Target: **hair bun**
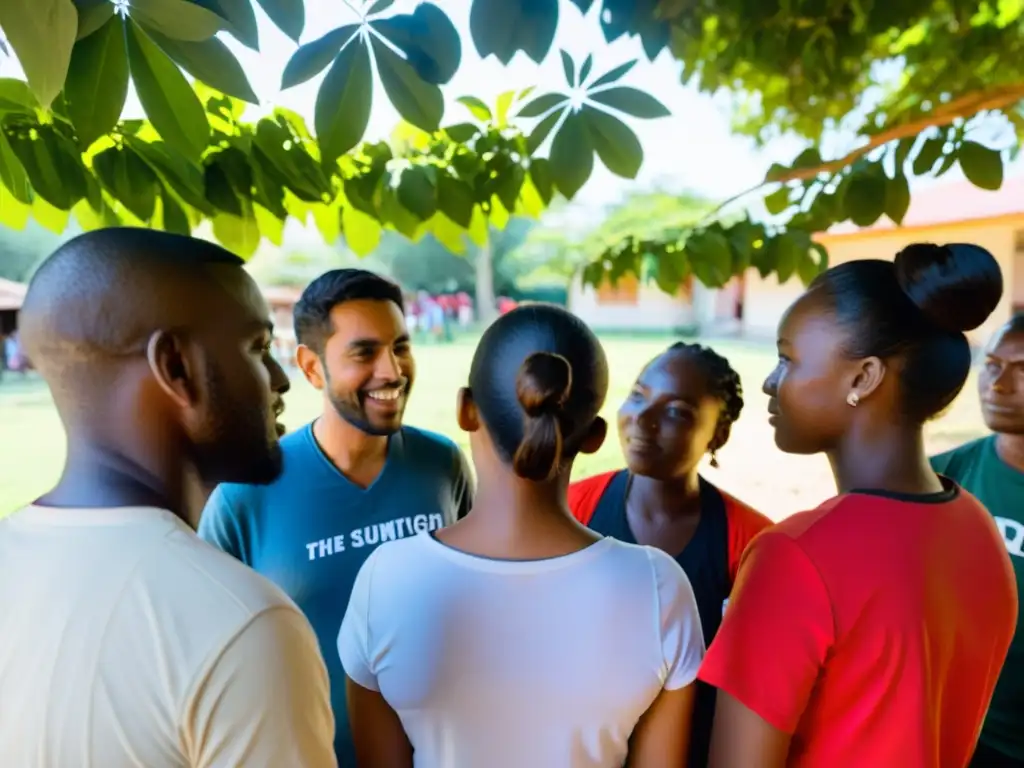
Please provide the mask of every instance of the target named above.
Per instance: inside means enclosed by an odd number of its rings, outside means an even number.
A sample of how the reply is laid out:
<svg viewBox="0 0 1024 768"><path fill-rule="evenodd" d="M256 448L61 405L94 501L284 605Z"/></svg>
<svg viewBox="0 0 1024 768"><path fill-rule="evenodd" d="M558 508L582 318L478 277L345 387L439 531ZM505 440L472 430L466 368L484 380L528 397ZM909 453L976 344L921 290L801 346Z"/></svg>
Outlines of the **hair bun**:
<svg viewBox="0 0 1024 768"><path fill-rule="evenodd" d="M536 352L526 358L520 369L516 384L517 397L525 413L532 418L556 414L565 404L570 394L572 383L572 374L570 362L563 355L547 352Z"/></svg>
<svg viewBox="0 0 1024 768"><path fill-rule="evenodd" d="M896 255L894 263L897 280L902 290L932 324L949 332L965 332L980 327L998 305L1003 293L1003 277L998 263L990 252L978 245L958 243L943 245L921 243L909 245Z"/></svg>

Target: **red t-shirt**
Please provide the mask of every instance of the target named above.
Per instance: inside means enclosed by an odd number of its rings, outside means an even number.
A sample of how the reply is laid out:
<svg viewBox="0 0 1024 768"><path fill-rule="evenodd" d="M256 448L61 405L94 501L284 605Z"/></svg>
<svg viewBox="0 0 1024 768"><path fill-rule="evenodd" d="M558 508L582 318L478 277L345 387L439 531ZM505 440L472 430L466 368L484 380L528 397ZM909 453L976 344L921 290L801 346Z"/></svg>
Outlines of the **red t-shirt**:
<svg viewBox="0 0 1024 768"><path fill-rule="evenodd" d="M990 515L974 497L950 483L943 494L903 498L858 492L836 497L814 510L794 515L757 537L747 550L721 628L703 663L699 678L733 696L773 726L793 735L788 766L898 766L902 768L960 768L968 763L1016 625L1017 595L1013 571L1002 539Z"/></svg>

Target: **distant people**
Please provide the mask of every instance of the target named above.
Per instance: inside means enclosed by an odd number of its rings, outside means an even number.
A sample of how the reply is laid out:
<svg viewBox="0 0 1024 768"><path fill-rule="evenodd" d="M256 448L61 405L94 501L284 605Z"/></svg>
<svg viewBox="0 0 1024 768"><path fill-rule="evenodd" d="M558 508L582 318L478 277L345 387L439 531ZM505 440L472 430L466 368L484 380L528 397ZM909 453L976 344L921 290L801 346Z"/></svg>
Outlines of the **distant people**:
<svg viewBox="0 0 1024 768"><path fill-rule="evenodd" d="M18 332L13 330L4 340L4 364L7 370L20 373L24 376L27 371L27 362L24 356Z"/></svg>
<svg viewBox="0 0 1024 768"><path fill-rule="evenodd" d="M379 544L440 528L466 513L471 502L471 478L462 452L448 438L403 424L403 417L416 375L400 287L385 278L361 269L338 269L325 273L307 286L294 310L299 366L308 381L322 393L323 409L319 418L283 439L284 472L273 484L223 484L212 494L202 518L199 535L278 583L310 618L326 656L337 724L336 753L342 768L356 765L345 707L344 677L336 651L337 636L358 569Z"/></svg>
<svg viewBox="0 0 1024 768"><path fill-rule="evenodd" d="M480 488L469 516L450 527L381 546L362 567L337 641L347 678L349 713L360 765L396 768L601 768L682 766L685 760L694 696L694 680L704 647L697 608L687 576L672 558L656 549L626 544L588 530L570 516L565 494L574 457L599 449L607 427L598 415L607 391L608 365L598 341L579 319L558 307L540 305L503 316L483 335L472 363L468 387L459 393L458 423L469 435Z"/></svg>
<svg viewBox="0 0 1024 768"><path fill-rule="evenodd" d="M499 315L504 315L510 312L517 307L517 303L515 300L508 297L502 296L497 299L497 308Z"/></svg>
<svg viewBox="0 0 1024 768"><path fill-rule="evenodd" d="M717 453L725 445L744 404L740 377L726 359L705 346L678 342L645 366L618 413L618 432L627 468L602 474L572 484L567 494L572 515L595 531L624 541L655 546L673 556L686 572L695 593L706 645L712 643L736 578L740 557L751 539L772 521L710 483L698 473L699 462L709 453L714 467ZM698 688L689 766L705 768L715 704L714 689L701 684Z"/></svg>
<svg viewBox="0 0 1024 768"><path fill-rule="evenodd" d="M974 497L932 471L924 451L922 425L951 405L968 377L972 355L964 332L980 325L1001 300L1002 276L993 256L978 246L917 244L902 250L893 262L870 259L843 263L822 273L782 317L778 335L779 363L764 384L777 446L786 453L828 455L840 494L811 511L796 514L758 535L746 550L724 620L702 666L701 679L719 688L710 761L712 768L763 768L779 766L967 766L1017 622L1017 588L1005 544L991 516Z"/></svg>
<svg viewBox="0 0 1024 768"><path fill-rule="evenodd" d="M931 459L934 470L952 479L977 498L994 517L1016 572L1018 599L1024 591L1024 315L1018 315L1000 329L988 345L984 364L979 375L979 391L985 423L994 433ZM1018 610L1017 630L987 713L979 744L971 764L971 768L1024 768L1024 623Z"/></svg>
<svg viewBox="0 0 1024 768"><path fill-rule="evenodd" d="M141 229L113 228L83 234L60 247L34 274L20 316L25 344L50 388L67 434L67 458L59 484L33 504L0 522L0 766L24 768L79 766L170 768L235 768L243 766L332 767L333 727L326 670L310 625L290 600L267 580L199 540L195 533L203 487L222 481L271 483L281 470L277 417L288 382L269 352L271 333L268 310L239 258L206 241Z"/></svg>
<svg viewBox="0 0 1024 768"><path fill-rule="evenodd" d="M472 324L474 319L473 306L473 301L467 292L460 292L455 295L458 323L460 328L464 330L469 328Z"/></svg>

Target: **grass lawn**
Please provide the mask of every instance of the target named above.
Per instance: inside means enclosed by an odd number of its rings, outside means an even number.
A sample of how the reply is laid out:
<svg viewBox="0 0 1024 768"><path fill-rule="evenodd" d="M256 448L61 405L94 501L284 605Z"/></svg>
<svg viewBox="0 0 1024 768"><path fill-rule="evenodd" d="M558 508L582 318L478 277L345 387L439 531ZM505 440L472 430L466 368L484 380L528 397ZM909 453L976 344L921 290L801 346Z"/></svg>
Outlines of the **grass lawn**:
<svg viewBox="0 0 1024 768"><path fill-rule="evenodd" d="M776 519L820 502L834 492L831 477L825 458L787 456L776 450L765 415L766 398L760 391L761 383L775 362L773 349L739 342L715 342L716 350L727 356L740 373L746 388L746 406L729 443L719 455L720 469L705 469L708 478ZM0 516L16 509L50 487L60 472L64 449L64 435L46 389L39 381L6 377L0 384ZM467 451L469 446L454 422L455 393L466 380L476 339L464 339L448 345L421 344L417 349L418 376L405 421L454 437ZM612 370L611 389L604 415L611 420L643 364L667 346L669 337L614 337L604 339ZM939 452L984 433L973 378L960 398L942 419L929 426L929 450ZM289 395L285 422L293 429L314 418L321 408L318 393L299 379ZM574 472L579 477L620 466L617 438L613 435L598 454L579 457Z"/></svg>

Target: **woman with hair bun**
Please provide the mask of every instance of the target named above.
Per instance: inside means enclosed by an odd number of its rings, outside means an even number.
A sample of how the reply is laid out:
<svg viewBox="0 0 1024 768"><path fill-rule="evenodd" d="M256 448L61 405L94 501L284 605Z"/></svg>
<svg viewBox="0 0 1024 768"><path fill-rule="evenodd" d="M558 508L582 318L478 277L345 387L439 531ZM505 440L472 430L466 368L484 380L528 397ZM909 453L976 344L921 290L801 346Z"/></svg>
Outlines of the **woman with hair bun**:
<svg viewBox="0 0 1024 768"><path fill-rule="evenodd" d="M598 450L608 427L598 415L608 388L608 364L597 338L577 317L553 305L534 304L510 311L487 329L475 353L467 387L459 392L458 422L468 433L479 486L469 515L450 527L382 545L360 570L339 637L339 652L346 672L349 715L360 767L383 768L675 768L685 765L694 700L694 683L705 645L692 587L680 566L664 552L603 537L575 521L567 506L566 492L574 456Z"/></svg>
<svg viewBox="0 0 1024 768"><path fill-rule="evenodd" d="M972 356L964 332L978 327L996 307L1002 294L1002 275L992 255L978 246L917 244L900 251L894 262L862 259L837 266L820 275L782 317L778 337L779 363L764 384L777 446L786 453L828 455L839 494L816 509L796 514L759 535L746 551L725 618L703 664L699 677L719 689L710 762L714 768L800 766L912 766L916 768L960 768L968 764L1016 625L1017 599L1012 565L994 521L977 500L929 467L921 427L952 403L968 378Z"/></svg>

